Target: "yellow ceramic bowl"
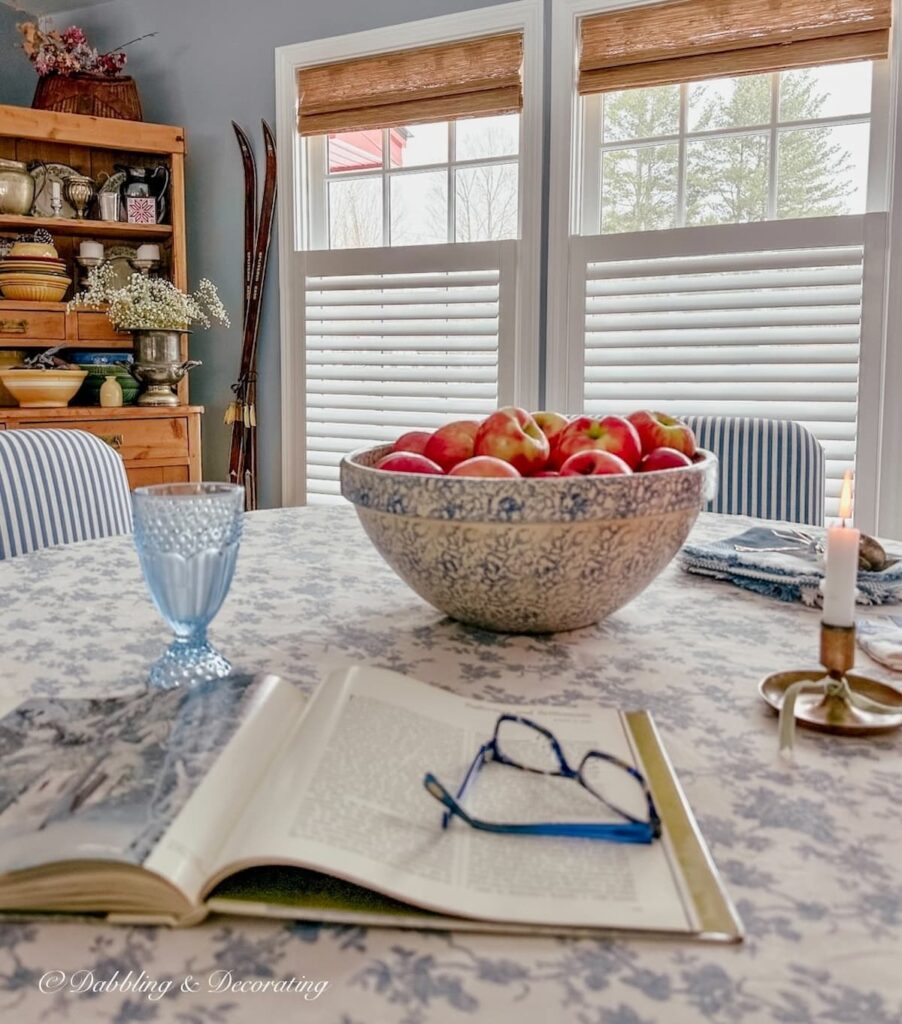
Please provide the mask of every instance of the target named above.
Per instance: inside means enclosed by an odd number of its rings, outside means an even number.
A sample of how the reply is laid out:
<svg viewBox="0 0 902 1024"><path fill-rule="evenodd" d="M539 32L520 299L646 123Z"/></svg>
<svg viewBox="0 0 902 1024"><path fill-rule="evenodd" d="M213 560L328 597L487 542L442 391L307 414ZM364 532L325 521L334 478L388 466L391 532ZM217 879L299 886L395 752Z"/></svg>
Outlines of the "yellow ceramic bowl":
<svg viewBox="0 0 902 1024"><path fill-rule="evenodd" d="M81 370L1 369L0 380L22 408L50 408L67 406L78 390L87 373Z"/></svg>
<svg viewBox="0 0 902 1024"><path fill-rule="evenodd" d="M30 274L15 272L0 275L0 292L5 298L25 301L54 302L62 300L71 283L72 278L41 274Z"/></svg>
<svg viewBox="0 0 902 1024"><path fill-rule="evenodd" d="M51 243L17 241L13 245L9 251L9 255L15 257L21 257L58 258L58 253L56 247Z"/></svg>
<svg viewBox="0 0 902 1024"><path fill-rule="evenodd" d="M0 273L60 274L66 274L66 265L64 260L42 260L22 258L0 260Z"/></svg>
<svg viewBox="0 0 902 1024"><path fill-rule="evenodd" d="M20 350L6 349L0 351L0 369L4 369L21 364L27 356L26 350ZM14 407L17 403L3 383L0 380L0 407Z"/></svg>

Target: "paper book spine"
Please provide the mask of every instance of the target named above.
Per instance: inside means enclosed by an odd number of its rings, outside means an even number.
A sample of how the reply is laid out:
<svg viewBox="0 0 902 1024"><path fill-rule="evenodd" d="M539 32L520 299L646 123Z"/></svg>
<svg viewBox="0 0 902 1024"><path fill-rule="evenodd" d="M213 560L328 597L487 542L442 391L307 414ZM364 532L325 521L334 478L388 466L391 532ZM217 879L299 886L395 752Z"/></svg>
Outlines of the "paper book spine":
<svg viewBox="0 0 902 1024"><path fill-rule="evenodd" d="M209 914L209 909L203 904L188 914L180 916L143 914L117 913L108 914L105 919L108 923L118 925L151 926L160 926L176 928L190 927L202 923Z"/></svg>
<svg viewBox="0 0 902 1024"><path fill-rule="evenodd" d="M647 712L628 712L625 716L658 810L683 873L699 922L699 938L739 943L743 937L741 921L727 894L681 787L663 746L653 721Z"/></svg>

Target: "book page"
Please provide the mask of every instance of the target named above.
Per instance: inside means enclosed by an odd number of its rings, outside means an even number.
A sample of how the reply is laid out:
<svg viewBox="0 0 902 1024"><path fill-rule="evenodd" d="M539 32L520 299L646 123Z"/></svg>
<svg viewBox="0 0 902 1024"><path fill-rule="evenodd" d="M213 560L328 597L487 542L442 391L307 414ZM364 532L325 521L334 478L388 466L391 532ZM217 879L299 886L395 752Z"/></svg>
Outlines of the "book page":
<svg viewBox="0 0 902 1024"><path fill-rule="evenodd" d="M300 719L307 702L302 692L291 684L274 676L249 677L243 676L213 681L212 685L235 688L242 693L241 706L235 708L236 716L230 727L228 742L220 748L218 755L169 827L148 856L143 866L170 879L193 903L198 903L203 889L231 833L239 824L247 806L256 798L273 759Z"/></svg>
<svg viewBox="0 0 902 1024"><path fill-rule="evenodd" d="M295 734L291 736L264 783L265 795L256 801L226 847L218 877L247 865L271 863L298 864L373 888L401 900L444 913L510 922L617 928L693 931L697 925L667 838L646 846L595 840L481 833L456 820L442 830L442 806L423 789L423 774L432 772L454 793L480 745L491 737L500 708L470 701L382 670L356 668L323 683ZM491 821L622 821L572 779L545 777L490 762L483 767L463 801L469 813ZM621 714L611 710L544 708L516 710L555 732L573 766L589 748L602 749L634 764L635 758Z"/></svg>
<svg viewBox="0 0 902 1024"><path fill-rule="evenodd" d="M213 794L208 779L234 742L258 714L274 681L237 676L168 692L148 691L124 698L31 699L0 719L4 768L0 782L0 875L66 861L107 861L142 867L159 873L179 887L191 880L194 899L235 818L235 805L228 790ZM244 752L240 772L255 785L254 758L259 758L259 775L269 766L260 749ZM163 843L170 851L169 859L158 856Z"/></svg>

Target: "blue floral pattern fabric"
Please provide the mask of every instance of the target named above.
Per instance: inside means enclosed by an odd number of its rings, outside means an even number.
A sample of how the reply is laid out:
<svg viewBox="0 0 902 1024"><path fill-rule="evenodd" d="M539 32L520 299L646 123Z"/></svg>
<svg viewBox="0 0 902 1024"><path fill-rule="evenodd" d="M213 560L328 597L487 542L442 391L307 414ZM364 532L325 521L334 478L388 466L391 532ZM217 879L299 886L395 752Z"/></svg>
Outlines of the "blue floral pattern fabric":
<svg viewBox="0 0 902 1024"><path fill-rule="evenodd" d="M307 1021L335 1024L427 1024L468 1021L587 1024L902 1024L902 734L853 740L798 731L795 767L777 758L775 718L756 693L759 680L771 671L816 664L819 613L682 573L675 563L639 597L597 627L551 636L509 636L482 632L444 618L407 588L377 556L349 508L257 512L249 517L232 592L211 630L213 642L241 669L277 672L309 691L335 667L366 661L478 699L559 705L583 702L650 709L748 934L741 947L629 938L579 940L431 933L215 918L181 931L52 921L0 924L0 1020L184 1024ZM0 698L4 709L31 695L106 696L135 690L169 637L149 601L130 538L119 537L46 550L0 564ZM39 981L50 971L91 971L98 982L131 972L174 984L162 999L121 991L41 993ZM206 991L209 974L228 971L235 980L305 978L330 982L315 1002L289 992ZM697 543L725 537L748 521L703 514L692 535ZM899 685L902 678L861 655L859 669ZM197 992L180 987L186 975L205 981Z"/></svg>

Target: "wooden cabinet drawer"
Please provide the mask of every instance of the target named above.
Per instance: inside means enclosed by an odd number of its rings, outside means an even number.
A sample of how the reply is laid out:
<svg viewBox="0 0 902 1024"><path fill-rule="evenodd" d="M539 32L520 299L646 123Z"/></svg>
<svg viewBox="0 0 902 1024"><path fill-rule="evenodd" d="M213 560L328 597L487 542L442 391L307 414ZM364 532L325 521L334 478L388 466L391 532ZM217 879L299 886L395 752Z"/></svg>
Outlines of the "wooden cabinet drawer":
<svg viewBox="0 0 902 1024"><path fill-rule="evenodd" d="M78 429L87 431L98 436L116 450L127 464L144 461L183 460L187 463L189 450L188 437L188 420L184 416L171 418L143 419L74 420L70 421L52 420L18 423L21 428L37 428Z"/></svg>
<svg viewBox="0 0 902 1024"><path fill-rule="evenodd" d="M151 467L137 466L127 466L126 471L130 488L167 483L184 483L189 482L189 465Z"/></svg>
<svg viewBox="0 0 902 1024"><path fill-rule="evenodd" d="M36 341L45 341L49 343L57 343L65 340L66 334L65 312L61 310L37 310L27 307L19 308L5 300L0 305L0 344L13 345L17 342Z"/></svg>
<svg viewBox="0 0 902 1024"><path fill-rule="evenodd" d="M75 316L76 328L75 333L78 341L83 342L107 341L112 343L116 343L116 347L124 346L131 347L131 335L127 332L121 333L114 330L110 321L105 313L93 311L76 311Z"/></svg>

